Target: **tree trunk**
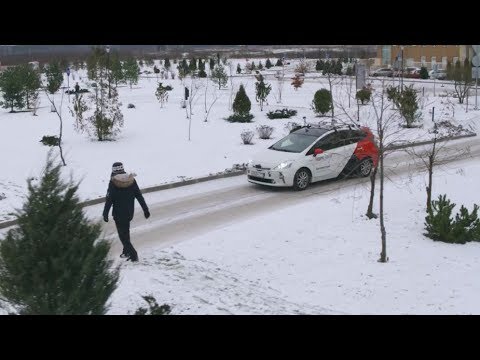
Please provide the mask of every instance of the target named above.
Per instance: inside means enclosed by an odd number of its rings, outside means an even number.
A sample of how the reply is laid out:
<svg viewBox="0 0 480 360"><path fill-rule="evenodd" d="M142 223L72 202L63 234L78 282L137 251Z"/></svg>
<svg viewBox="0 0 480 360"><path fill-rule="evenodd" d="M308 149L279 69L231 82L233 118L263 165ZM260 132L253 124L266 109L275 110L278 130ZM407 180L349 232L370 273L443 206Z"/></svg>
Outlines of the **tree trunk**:
<svg viewBox="0 0 480 360"><path fill-rule="evenodd" d="M380 159L380 225L382 245L381 256L379 262L384 263L388 261L386 250L386 231L384 221L384 208L383 204L384 204L383 198L384 190L384 162L383 145L381 142Z"/></svg>
<svg viewBox="0 0 480 360"><path fill-rule="evenodd" d="M374 169L370 176L371 186L369 203L366 215L369 219L376 218L377 218L377 215L373 213L373 205L375 190L376 179L376 175L378 170L378 166L374 168Z"/></svg>
<svg viewBox="0 0 480 360"><path fill-rule="evenodd" d="M435 133L435 137L434 139L432 152L429 157L428 170L428 186L426 187L427 197L427 212L428 214L431 210L432 189L433 183L433 168L435 160L436 154L436 146L437 136Z"/></svg>

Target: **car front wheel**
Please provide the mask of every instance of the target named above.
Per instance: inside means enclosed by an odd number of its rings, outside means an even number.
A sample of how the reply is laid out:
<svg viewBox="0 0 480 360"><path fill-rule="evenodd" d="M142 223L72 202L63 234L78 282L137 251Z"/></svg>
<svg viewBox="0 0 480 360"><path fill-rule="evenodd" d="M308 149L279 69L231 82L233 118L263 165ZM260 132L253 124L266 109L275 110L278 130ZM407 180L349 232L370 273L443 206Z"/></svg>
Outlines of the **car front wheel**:
<svg viewBox="0 0 480 360"><path fill-rule="evenodd" d="M308 186L310 184L311 178L310 172L305 168L300 168L296 173L294 177L294 181L293 185L294 189L298 191L305 190Z"/></svg>

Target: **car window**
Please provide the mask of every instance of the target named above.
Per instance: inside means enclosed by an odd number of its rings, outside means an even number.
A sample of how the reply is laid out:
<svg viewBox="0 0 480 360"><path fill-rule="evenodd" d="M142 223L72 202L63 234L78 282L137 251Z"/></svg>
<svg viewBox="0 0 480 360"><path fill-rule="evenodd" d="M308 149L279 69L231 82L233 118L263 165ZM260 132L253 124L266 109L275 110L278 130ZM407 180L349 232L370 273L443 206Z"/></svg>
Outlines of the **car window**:
<svg viewBox="0 0 480 360"><path fill-rule="evenodd" d="M280 151L288 152L299 153L303 151L314 142L317 136L307 135L295 133L292 133L287 136L269 147L269 149Z"/></svg>
<svg viewBox="0 0 480 360"><path fill-rule="evenodd" d="M356 143L365 137L366 135L363 131L359 130L345 130L345 145Z"/></svg>
<svg viewBox="0 0 480 360"><path fill-rule="evenodd" d="M309 150L306 154L306 155L310 155L314 153L314 149L319 148L325 151L340 147L344 145L345 143L345 138L340 133L340 131L329 134L315 143Z"/></svg>

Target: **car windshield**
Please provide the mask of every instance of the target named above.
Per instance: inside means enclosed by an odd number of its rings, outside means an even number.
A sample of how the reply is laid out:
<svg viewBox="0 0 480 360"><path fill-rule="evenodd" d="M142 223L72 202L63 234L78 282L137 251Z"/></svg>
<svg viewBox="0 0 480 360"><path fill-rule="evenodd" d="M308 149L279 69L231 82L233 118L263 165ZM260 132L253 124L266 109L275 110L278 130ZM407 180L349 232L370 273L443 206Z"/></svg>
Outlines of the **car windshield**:
<svg viewBox="0 0 480 360"><path fill-rule="evenodd" d="M308 147L314 143L318 136L313 134L307 134L291 133L286 137L269 147L269 149L286 152L299 153L303 151Z"/></svg>

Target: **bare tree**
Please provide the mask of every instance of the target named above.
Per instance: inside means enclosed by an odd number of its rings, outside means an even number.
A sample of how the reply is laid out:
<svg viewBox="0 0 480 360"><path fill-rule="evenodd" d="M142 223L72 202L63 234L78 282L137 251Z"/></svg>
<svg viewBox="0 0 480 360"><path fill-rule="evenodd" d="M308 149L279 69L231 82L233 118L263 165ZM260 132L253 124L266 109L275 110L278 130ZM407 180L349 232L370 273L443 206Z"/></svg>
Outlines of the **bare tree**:
<svg viewBox="0 0 480 360"><path fill-rule="evenodd" d="M281 73L279 70L275 76L277 80L276 86L275 90L274 95L275 98L277 103L282 103L282 95L284 83L284 72L282 71Z"/></svg>
<svg viewBox="0 0 480 360"><path fill-rule="evenodd" d="M64 95L63 90L62 92L60 108L60 112L57 108L54 102L53 95L52 93L52 98L50 98L49 93L50 92L46 91L46 95L52 107L52 108L57 115L59 119L60 124L59 135L59 139L58 144L60 152L61 159L64 166L66 166L66 163L63 154L62 142L63 130L63 121L61 112L62 112L63 99Z"/></svg>
<svg viewBox="0 0 480 360"><path fill-rule="evenodd" d="M379 215L382 247L379 262L387 262L388 260L386 246L386 231L384 217L384 185L385 173L384 160L388 153L392 151L390 146L398 139L399 129L398 123L400 118L397 112L391 111L391 102L387 101L387 95L384 81L382 81L382 88L373 97L371 102L373 110L375 122L375 131L378 142L378 152L379 156L378 163L380 180L379 195Z"/></svg>
<svg viewBox="0 0 480 360"><path fill-rule="evenodd" d="M324 66L324 68L322 74L327 77L326 78L329 85L329 90L331 94L332 98L332 103L334 98L333 91L333 86L343 81L343 76L339 75L335 75L335 63L333 62L329 62L327 61ZM334 107L336 106L332 106L331 117L334 118Z"/></svg>
<svg viewBox="0 0 480 360"><path fill-rule="evenodd" d="M230 88L229 105L229 109L231 112L233 103L233 98L236 93L236 87L234 87L233 79L234 71L234 66L232 61L230 60L226 62L229 69Z"/></svg>
<svg viewBox="0 0 480 360"><path fill-rule="evenodd" d="M205 117L204 122L207 122L209 114L214 104L215 104L219 97L217 93L216 87L212 87L212 91L213 91L210 102L207 110L207 87L205 87Z"/></svg>
<svg viewBox="0 0 480 360"><path fill-rule="evenodd" d="M190 142L191 138L191 124L193 112L193 106L196 101L194 100L197 98L200 87L201 89L201 84L197 82L197 81L196 77L192 76L191 75L191 80L189 92L189 96L187 100L187 105L186 109L187 115L187 119L189 119L189 124L188 139Z"/></svg>
<svg viewBox="0 0 480 360"><path fill-rule="evenodd" d="M471 86L472 78L472 68L470 62L467 57L462 66L459 60L453 65L449 62L447 64L447 79L454 81L454 86L457 97L460 104L463 104L465 97L467 97L467 103L468 101L468 92Z"/></svg>
<svg viewBox="0 0 480 360"><path fill-rule="evenodd" d="M52 112L55 112L59 118L60 123L59 136L58 147L59 145L60 154L63 165L66 166L66 163L63 156L62 142L63 128L63 123L61 111L62 109L64 92L62 90L62 94L60 108L59 112L54 102L54 94L60 89L63 82L63 74L60 68L60 65L56 62L52 62L49 67L46 71L46 77L47 83L45 87L45 92L49 101L51 105ZM49 94L53 96L50 98Z"/></svg>
<svg viewBox="0 0 480 360"><path fill-rule="evenodd" d="M434 123L434 127L430 132L433 136L433 143L430 145L426 145L419 149L412 147L405 150L422 168L426 169L428 176L428 181L425 188L427 196L426 209L427 213L431 212L433 181L433 171L435 166L441 165L447 162L454 161L464 157L470 153L470 148L466 147L462 149L456 150L448 149L447 146L451 138L461 132L465 132L461 126L456 126L447 121L435 122L434 118L435 108L432 108L432 120Z"/></svg>

